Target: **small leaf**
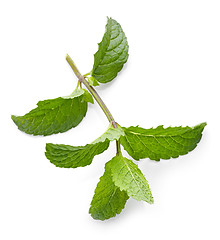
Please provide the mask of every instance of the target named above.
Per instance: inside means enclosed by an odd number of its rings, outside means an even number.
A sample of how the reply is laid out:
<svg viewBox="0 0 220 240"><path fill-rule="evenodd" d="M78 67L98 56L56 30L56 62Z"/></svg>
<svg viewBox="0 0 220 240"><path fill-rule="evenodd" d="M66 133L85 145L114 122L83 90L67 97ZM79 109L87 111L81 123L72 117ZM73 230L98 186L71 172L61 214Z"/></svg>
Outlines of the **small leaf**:
<svg viewBox="0 0 220 240"><path fill-rule="evenodd" d="M163 126L159 126L156 128L147 129L136 127L123 128L125 135L121 137L121 143L125 149L131 157L137 160L145 158L149 158L152 160L168 159L172 158L176 158L181 155L184 155L191 151L196 147L200 140L202 136L202 132L207 123L202 123L193 127L173 127L163 128Z"/></svg>
<svg viewBox="0 0 220 240"><path fill-rule="evenodd" d="M120 154L113 158L110 162L112 177L113 181L117 187L119 187L121 191L126 191L129 197L132 197L137 200L142 200L147 202L151 204L154 202L152 194L147 181L142 173L136 164L135 164L130 160L124 157Z"/></svg>
<svg viewBox="0 0 220 240"><path fill-rule="evenodd" d="M108 18L105 33L102 40L99 44L99 50L95 53L94 58L94 62L93 69L91 74L98 82L102 83L106 83L112 81L116 77L118 73L126 62L128 58L128 46L127 39L119 23L111 18Z"/></svg>
<svg viewBox="0 0 220 240"><path fill-rule="evenodd" d="M64 97L58 97L58 98L41 101L37 103L38 107L32 110L28 113L23 116L18 116L12 115L12 119L19 129L24 132L29 134L38 135L43 135L45 136L53 134L60 133L67 131L72 128L77 126L82 120L86 114L87 110L87 102L92 102L93 100L91 95L84 89L76 89L71 95Z"/></svg>
<svg viewBox="0 0 220 240"><path fill-rule="evenodd" d="M106 132L101 136L90 144L88 144L84 146L72 146L68 145L58 144L47 143L46 146L46 150L45 154L48 159L49 159L51 163L58 167L69 168L83 167L87 165L90 165L95 155L101 154L103 152L108 148L110 141L117 140L124 134L123 130L120 127L115 129L111 124L110 125Z"/></svg>
<svg viewBox="0 0 220 240"><path fill-rule="evenodd" d="M91 208L90 206L89 212L94 219L105 220L115 216L121 212L125 205L129 197L125 191L121 191L118 187L117 188L112 180L111 173L111 169L108 161L105 166L105 170L104 174L100 179L99 184L98 182L91 204Z"/></svg>
<svg viewBox="0 0 220 240"><path fill-rule="evenodd" d="M72 99L78 97L82 95L86 92L89 92L87 90L80 88L81 89L76 88L71 94L63 97L61 98L68 99Z"/></svg>
<svg viewBox="0 0 220 240"><path fill-rule="evenodd" d="M96 79L94 77L90 76L89 78L88 76L88 81L90 86L99 86L100 85Z"/></svg>
<svg viewBox="0 0 220 240"><path fill-rule="evenodd" d="M93 143L102 142L106 140L107 138L110 141L119 140L121 136L124 136L124 132L122 128L118 125L118 128L114 128L111 123L108 128L104 134L103 134L98 138L94 141L93 142Z"/></svg>
<svg viewBox="0 0 220 240"><path fill-rule="evenodd" d="M94 100L92 96L87 90L83 89L84 91L84 99L86 102L90 102L90 103L94 104Z"/></svg>

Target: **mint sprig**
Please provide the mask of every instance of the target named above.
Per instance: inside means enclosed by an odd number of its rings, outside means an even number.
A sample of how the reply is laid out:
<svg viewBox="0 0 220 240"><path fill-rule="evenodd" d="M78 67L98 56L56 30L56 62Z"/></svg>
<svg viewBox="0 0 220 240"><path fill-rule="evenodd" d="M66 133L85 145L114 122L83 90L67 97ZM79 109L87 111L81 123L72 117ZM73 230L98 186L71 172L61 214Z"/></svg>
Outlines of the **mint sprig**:
<svg viewBox="0 0 220 240"><path fill-rule="evenodd" d="M186 154L194 149L200 141L206 123L202 123L192 127L170 127L166 128L159 126L156 128L146 129L139 127L122 127L117 123L109 110L95 89L99 84L110 82L116 77L126 62L128 57L128 46L127 39L119 23L112 18L108 18L104 35L97 51L94 56L94 64L92 69L89 73L82 75L69 55L65 56L67 61L74 72L78 79L77 87L70 95L63 97L41 101L37 103L37 108L22 116L18 116L12 115L12 119L21 131L34 135L41 135L45 136L64 132L77 126L85 116L88 108L88 103L94 103L94 98L105 114L109 122L109 127L103 134L91 143L83 146L75 146L60 144L47 143L45 155L49 161L57 167L66 168L72 168L83 167L91 164L96 155L100 154L107 150L111 141L116 141L116 156L106 163L104 173L96 187L94 196L92 200L89 212L94 219L105 220L115 216L121 212L125 205L129 197L152 204L154 201L148 182L136 163L122 155L121 144L133 159L138 160L145 158L155 160L175 158ZM88 90L82 88L83 84Z"/></svg>

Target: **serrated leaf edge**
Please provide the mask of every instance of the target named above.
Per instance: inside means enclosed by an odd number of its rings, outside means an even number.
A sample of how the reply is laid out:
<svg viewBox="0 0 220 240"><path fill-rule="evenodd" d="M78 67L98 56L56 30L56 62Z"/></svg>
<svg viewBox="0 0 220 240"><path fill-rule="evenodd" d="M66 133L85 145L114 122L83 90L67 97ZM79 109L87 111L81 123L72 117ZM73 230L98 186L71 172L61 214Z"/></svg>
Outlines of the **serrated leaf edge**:
<svg viewBox="0 0 220 240"><path fill-rule="evenodd" d="M192 127L186 126L179 126L176 128L182 127L184 128L187 127L191 128L189 130L191 131L197 127L198 127L202 126L201 135L200 137L195 144L195 147L191 150L187 151L187 153L183 154L179 154L174 158L179 158L177 157L185 155L187 154L195 149L200 141L202 137L202 133L204 129L207 124L206 122L202 122L201 124L198 124ZM151 130L156 129L161 127L165 130L173 127L170 126L166 128L165 129L163 125L160 125L155 128L149 128L149 130ZM151 160L157 161L164 160L168 160L175 157L170 157L168 158L161 158L157 160L149 158ZM137 133L130 131L133 134L138 135L142 135L151 137L155 137L155 135L145 135L140 133ZM158 137L172 137L177 136L177 134L175 135L156 135ZM134 160L146 159L144 158L137 158L133 157L128 153ZM135 127L134 125L127 128L125 127L122 127L123 131L126 128L126 129L130 128L130 127ZM129 143L127 136L126 138L126 133L124 136L125 137L127 142ZM135 152L134 151L130 145L130 143L129 146L133 152ZM136 127L137 127L144 129L138 125ZM148 148L150 152L151 151L152 153L152 150ZM147 156L146 158L148 158ZM147 149L147 146L146 147Z"/></svg>

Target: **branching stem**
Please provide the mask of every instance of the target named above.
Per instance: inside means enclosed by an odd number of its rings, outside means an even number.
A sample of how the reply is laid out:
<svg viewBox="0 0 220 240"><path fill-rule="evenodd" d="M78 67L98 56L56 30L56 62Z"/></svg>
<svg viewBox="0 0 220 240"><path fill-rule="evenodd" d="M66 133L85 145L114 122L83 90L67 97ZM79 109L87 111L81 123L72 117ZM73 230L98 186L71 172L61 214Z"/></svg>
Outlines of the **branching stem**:
<svg viewBox="0 0 220 240"><path fill-rule="evenodd" d="M80 83L83 83L89 91L92 94L96 101L99 105L103 111L107 118L110 123L112 123L112 124L114 128L118 128L117 124L114 119L111 113L99 95L96 91L89 83L79 71L75 64L69 55L67 53L66 58L66 59L72 69L77 77ZM116 144L117 153L119 153L121 152L120 147L120 140L118 140L117 139Z"/></svg>

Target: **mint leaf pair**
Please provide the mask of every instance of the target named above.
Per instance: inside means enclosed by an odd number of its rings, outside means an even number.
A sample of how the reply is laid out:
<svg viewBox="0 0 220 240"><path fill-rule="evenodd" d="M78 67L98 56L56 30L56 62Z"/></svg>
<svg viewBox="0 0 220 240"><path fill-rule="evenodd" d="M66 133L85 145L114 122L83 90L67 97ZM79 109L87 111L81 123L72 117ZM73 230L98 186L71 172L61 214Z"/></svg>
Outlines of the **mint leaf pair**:
<svg viewBox="0 0 220 240"><path fill-rule="evenodd" d="M100 179L95 191L91 206L89 211L93 218L103 220L113 217L120 213L124 207L129 197L131 197L137 200L142 200L151 204L154 202L152 194L147 181L137 165L130 160L124 157L123 157L121 153L106 163L104 175ZM124 130L124 134L120 136L121 143L130 156L137 160L144 158L149 158L153 160L166 159L183 155L194 149L201 138L203 130L206 124L205 122L194 127L170 127L165 129L161 126L155 129L145 129L138 127L121 128Z"/></svg>
<svg viewBox="0 0 220 240"><path fill-rule="evenodd" d="M153 203L153 198L147 181L142 173L138 167L130 160L126 158L120 154L117 155L105 165L105 170L104 174L101 178L96 188L89 212L94 219L104 220L115 216L121 212L130 196L137 200L143 200L149 203Z"/></svg>
<svg viewBox="0 0 220 240"><path fill-rule="evenodd" d="M108 18L104 35L94 56L94 63L91 71L84 75L80 73L72 59L67 54L66 59L78 79L78 83L76 88L70 96L56 98L38 102L37 107L23 116L18 116L12 115L12 119L20 130L29 134L46 136L52 134L61 133L77 126L82 120L86 114L89 102L93 104L94 98L105 114L110 124L108 128L101 136L91 143L83 146L75 146L60 144L47 143L45 155L48 160L57 167L66 168L74 168L87 166L91 164L96 155L100 154L107 150L111 141L116 141L116 156L106 163L104 173L96 187L94 196L91 202L89 212L94 219L105 220L115 216L120 213L125 206L127 200L131 197L139 201L144 201L150 204L154 202L153 197L148 182L139 168L133 161L122 156L121 145L133 159L138 160L146 158L153 160L176 158L187 153L195 148L201 139L203 130L207 123L202 123L193 127L170 127L166 128L159 126L156 128L146 129L139 127L122 127L117 124L109 110L100 97L94 87L112 81L120 71L128 58L128 46L127 39L119 23L111 18ZM89 91L82 88L83 84Z"/></svg>
<svg viewBox="0 0 220 240"><path fill-rule="evenodd" d="M40 101L36 104L39 106L23 116L16 116L12 115L12 119L21 131L23 131L29 134L46 136L48 135L65 132L79 124L85 116L87 111L87 103L89 102L93 103L93 97L84 89L76 89L72 94L66 97L61 97L54 99ZM126 37L119 23L111 18L108 18L105 35L99 45L99 49L94 56L94 64L91 72L91 76L88 78L90 85L97 86L101 83L106 83L114 79L122 68L128 57L128 45Z"/></svg>
<svg viewBox="0 0 220 240"><path fill-rule="evenodd" d="M105 133L93 142L84 146L75 147L67 145L50 143L46 145L46 156L52 163L58 167L73 168L86 166L90 164L95 156L102 153L108 148L110 141L119 140L124 148L132 158L138 160L142 158L149 158L153 160L166 159L183 155L194 149L201 138L206 122L193 127L170 127L165 129L161 126L155 129L145 129L138 127L131 127L127 128L121 127L114 128L111 124ZM93 218L103 220L113 217L121 212L130 196L137 200L142 200L152 204L153 202L153 197L147 181L137 165L130 160L122 156L121 151L113 159L106 163L104 175L100 179L95 191L91 206L89 211Z"/></svg>

